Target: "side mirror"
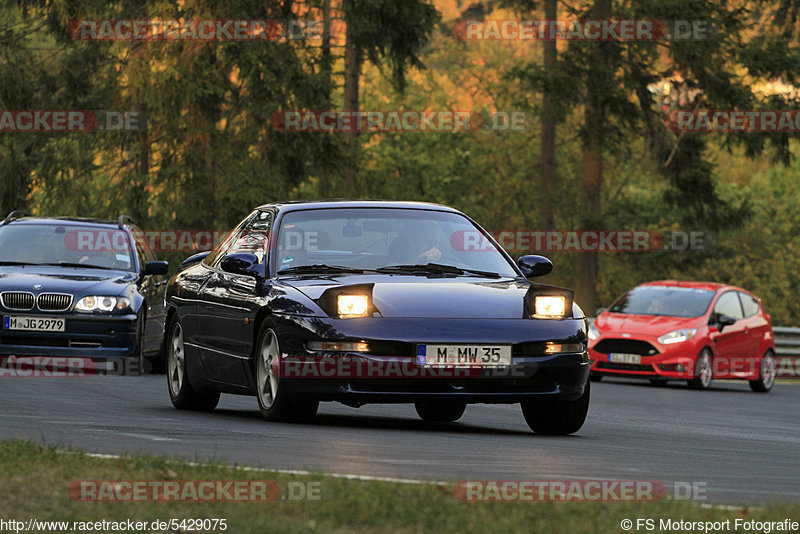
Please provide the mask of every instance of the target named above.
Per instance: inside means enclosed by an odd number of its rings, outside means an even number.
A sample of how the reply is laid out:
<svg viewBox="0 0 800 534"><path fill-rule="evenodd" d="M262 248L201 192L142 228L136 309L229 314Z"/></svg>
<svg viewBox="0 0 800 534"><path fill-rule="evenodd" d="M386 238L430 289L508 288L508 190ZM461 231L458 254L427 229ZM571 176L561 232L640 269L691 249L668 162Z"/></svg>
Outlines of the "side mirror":
<svg viewBox="0 0 800 534"><path fill-rule="evenodd" d="M718 326L718 330L721 332L725 326L733 325L737 320L727 315L720 315L716 317L716 322Z"/></svg>
<svg viewBox="0 0 800 534"><path fill-rule="evenodd" d="M258 257L251 253L234 253L226 256L220 264L222 270L230 273L251 276L259 276L258 268L259 262Z"/></svg>
<svg viewBox="0 0 800 534"><path fill-rule="evenodd" d="M527 278L537 277L546 275L552 272L553 268L553 264L548 258L537 255L526 255L519 258L517 263L524 276Z"/></svg>
<svg viewBox="0 0 800 534"><path fill-rule="evenodd" d="M169 267L168 262L164 261L150 261L145 263L143 275L164 275L168 273Z"/></svg>

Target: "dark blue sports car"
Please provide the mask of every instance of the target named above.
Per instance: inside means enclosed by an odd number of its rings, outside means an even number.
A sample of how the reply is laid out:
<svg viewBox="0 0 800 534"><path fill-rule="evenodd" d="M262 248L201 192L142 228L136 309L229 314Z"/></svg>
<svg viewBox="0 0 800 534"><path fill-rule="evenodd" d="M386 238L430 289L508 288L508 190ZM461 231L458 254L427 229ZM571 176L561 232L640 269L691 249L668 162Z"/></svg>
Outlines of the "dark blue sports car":
<svg viewBox="0 0 800 534"><path fill-rule="evenodd" d="M136 363L125 367L130 370L163 367L164 306L163 299L168 263L157 261L144 240L142 232L123 215L118 221L60 217L31 217L21 212L12 212L0 225L0 355L76 357Z"/></svg>
<svg viewBox="0 0 800 534"><path fill-rule="evenodd" d="M170 398L178 409L212 410L223 393L254 395L265 419L304 421L315 416L320 402L337 401L355 407L368 403L413 403L423 421L457 421L469 403L521 403L526 422L536 433L569 434L581 429L589 405L587 323L570 290L528 281L552 271L551 261L539 256L524 256L516 263L469 217L449 207L424 203L376 201L321 201L273 204L258 207L212 252L191 256L167 287L167 375Z"/></svg>

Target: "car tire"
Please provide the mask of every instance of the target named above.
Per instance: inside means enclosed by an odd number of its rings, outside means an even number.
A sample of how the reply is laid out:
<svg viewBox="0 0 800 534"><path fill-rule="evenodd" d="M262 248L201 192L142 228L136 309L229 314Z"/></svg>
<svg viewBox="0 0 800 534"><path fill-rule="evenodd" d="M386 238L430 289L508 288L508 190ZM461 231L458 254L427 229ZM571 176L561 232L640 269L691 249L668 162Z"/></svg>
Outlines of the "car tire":
<svg viewBox="0 0 800 534"><path fill-rule="evenodd" d="M455 422L463 416L466 408L466 403L461 402L447 403L420 401L415 403L415 408L417 413L422 420L426 422Z"/></svg>
<svg viewBox="0 0 800 534"><path fill-rule="evenodd" d="M603 375L599 373L594 372L590 372L589 377L590 381L594 382L598 382L602 381L603 377Z"/></svg>
<svg viewBox="0 0 800 534"><path fill-rule="evenodd" d="M218 404L220 397L220 392L201 393L194 389L191 384L188 375L185 354L182 325L177 319L170 323L167 345L167 381L170 398L174 407L181 410L206 411L212 411Z"/></svg>
<svg viewBox="0 0 800 534"><path fill-rule="evenodd" d="M755 392L766 393L770 391L774 384L776 372L776 366L775 355L770 349L764 355L761 360L760 364L759 379L749 381L750 388Z"/></svg>
<svg viewBox="0 0 800 534"><path fill-rule="evenodd" d="M166 373L166 350L165 343L162 343L157 351L148 355L145 355L145 359L149 364L149 374L162 374Z"/></svg>
<svg viewBox="0 0 800 534"><path fill-rule="evenodd" d="M535 398L524 401L521 404L523 414L526 421L531 430L538 434L551 435L567 435L577 432L584 424L588 411L590 396L590 382L587 382L582 395L574 400L568 400L556 398Z"/></svg>
<svg viewBox="0 0 800 534"><path fill-rule="evenodd" d="M160 350L152 356L148 356L145 358L148 363L149 361L149 374L164 374L166 371L166 365L165 350L163 345Z"/></svg>
<svg viewBox="0 0 800 534"><path fill-rule="evenodd" d="M157 374L164 374L166 371L166 359L165 340L156 353L144 353L144 334L146 330L147 318L145 311L146 305L144 302L137 316L137 332L136 343L134 353L134 359L137 363L138 369L138 374L142 375Z"/></svg>
<svg viewBox="0 0 800 534"><path fill-rule="evenodd" d="M136 335L134 349L134 356L133 358L136 362L137 368L135 374L141 375L144 374L149 374L152 366L144 354L143 339L144 335L146 318L143 310L140 310L137 315L136 324Z"/></svg>
<svg viewBox="0 0 800 534"><path fill-rule="evenodd" d="M294 396L285 384L281 384L280 373L280 348L278 336L269 323L265 321L260 330L255 347L254 358L256 385L257 389L256 394L260 411L263 418L270 421L296 422L300 423L310 421L317 413L319 402L315 400L304 400Z"/></svg>
<svg viewBox="0 0 800 534"><path fill-rule="evenodd" d="M688 387L695 390L708 390L713 379L713 372L712 353L708 348L704 348L697 357L695 365L694 378L687 381Z"/></svg>

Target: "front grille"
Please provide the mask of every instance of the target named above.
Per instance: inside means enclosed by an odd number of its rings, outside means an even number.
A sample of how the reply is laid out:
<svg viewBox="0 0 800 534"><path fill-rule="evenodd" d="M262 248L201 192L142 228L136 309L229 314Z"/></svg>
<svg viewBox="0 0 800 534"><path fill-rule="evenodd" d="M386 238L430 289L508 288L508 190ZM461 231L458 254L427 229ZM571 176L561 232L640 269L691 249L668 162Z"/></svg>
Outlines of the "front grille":
<svg viewBox="0 0 800 534"><path fill-rule="evenodd" d="M23 311L32 309L34 305L34 294L27 292L5 292L0 295L0 300L2 300L2 304L6 309Z"/></svg>
<svg viewBox="0 0 800 534"><path fill-rule="evenodd" d="M53 293L43 293L38 296L37 305L40 310L45 311L66 311L71 305L73 297L71 294Z"/></svg>
<svg viewBox="0 0 800 534"><path fill-rule="evenodd" d="M597 362L597 367L601 369L628 371L653 372L653 368L652 365L636 364L632 364L609 362Z"/></svg>
<svg viewBox="0 0 800 534"><path fill-rule="evenodd" d="M594 351L605 354L614 353L636 354L646 356L656 355L659 351L651 344L645 341L626 339L608 338L600 340L593 348Z"/></svg>

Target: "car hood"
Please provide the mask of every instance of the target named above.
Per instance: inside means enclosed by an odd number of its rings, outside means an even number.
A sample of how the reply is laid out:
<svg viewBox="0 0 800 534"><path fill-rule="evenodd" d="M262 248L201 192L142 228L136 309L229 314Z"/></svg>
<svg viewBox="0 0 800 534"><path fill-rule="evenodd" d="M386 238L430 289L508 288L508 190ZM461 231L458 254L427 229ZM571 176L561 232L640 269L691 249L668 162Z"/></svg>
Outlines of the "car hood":
<svg viewBox="0 0 800 534"><path fill-rule="evenodd" d="M477 318L518 319L524 316L525 296L531 286L513 279L502 279L496 280L468 278L429 278L410 276L343 276L326 279L297 277L282 280L287 284L302 292L309 298L316 301L327 289L363 284L372 284L372 301L383 317L454 318Z"/></svg>
<svg viewBox="0 0 800 534"><path fill-rule="evenodd" d="M135 273L114 270L80 269L43 266L0 266L0 291L53 292L61 292L75 294L93 294L118 295L122 293L129 284L135 282L136 278ZM36 291L33 286L38 284L43 287Z"/></svg>
<svg viewBox="0 0 800 534"><path fill-rule="evenodd" d="M683 328L696 328L700 318L691 318L664 316L645 315L610 313L606 312L597 317L595 324L599 331L604 334L623 333L658 336L671 331Z"/></svg>

